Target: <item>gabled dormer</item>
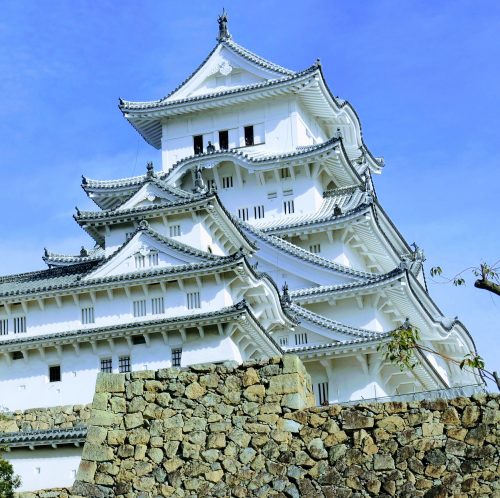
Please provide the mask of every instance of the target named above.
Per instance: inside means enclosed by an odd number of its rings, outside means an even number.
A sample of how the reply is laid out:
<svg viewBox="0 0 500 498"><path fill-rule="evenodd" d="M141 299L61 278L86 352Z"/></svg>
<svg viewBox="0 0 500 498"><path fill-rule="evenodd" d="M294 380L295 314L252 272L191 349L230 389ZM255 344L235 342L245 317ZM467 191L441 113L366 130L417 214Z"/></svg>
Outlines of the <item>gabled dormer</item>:
<svg viewBox="0 0 500 498"><path fill-rule="evenodd" d="M216 261L221 258L166 237L152 230L147 222L142 221L138 229L128 241L113 255L93 272L87 275L85 279L97 279L135 272L140 272L176 266L184 266L212 261Z"/></svg>

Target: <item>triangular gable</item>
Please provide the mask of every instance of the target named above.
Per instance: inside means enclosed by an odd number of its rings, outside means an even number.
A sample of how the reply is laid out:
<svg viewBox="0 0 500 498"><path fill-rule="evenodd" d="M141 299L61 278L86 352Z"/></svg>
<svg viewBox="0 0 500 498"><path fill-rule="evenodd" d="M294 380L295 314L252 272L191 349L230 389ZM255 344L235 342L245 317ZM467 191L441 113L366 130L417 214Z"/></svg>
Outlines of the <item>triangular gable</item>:
<svg viewBox="0 0 500 498"><path fill-rule="evenodd" d="M180 198L174 194L160 187L152 182L147 182L126 201L117 208L116 211L120 211L137 207L143 207L162 203L163 202L178 202Z"/></svg>
<svg viewBox="0 0 500 498"><path fill-rule="evenodd" d="M118 275L159 269L211 261L219 258L195 249L160 235L150 230L140 230L104 263L93 272L86 276L85 280L95 279Z"/></svg>
<svg viewBox="0 0 500 498"><path fill-rule="evenodd" d="M273 65L269 62L269 67L265 67L257 62L261 59L235 44L236 49L232 47L233 43L220 43L195 72L177 89L164 100L168 101L179 100L191 97L209 94L244 86L282 78L287 75L282 69L273 69ZM256 58L253 62L251 56ZM286 72L291 75L293 71Z"/></svg>

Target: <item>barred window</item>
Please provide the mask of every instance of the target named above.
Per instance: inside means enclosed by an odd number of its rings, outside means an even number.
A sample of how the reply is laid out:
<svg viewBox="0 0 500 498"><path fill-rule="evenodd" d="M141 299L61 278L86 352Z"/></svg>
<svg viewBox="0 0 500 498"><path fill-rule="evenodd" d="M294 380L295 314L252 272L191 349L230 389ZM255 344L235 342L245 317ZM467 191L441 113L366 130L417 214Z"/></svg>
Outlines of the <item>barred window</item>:
<svg viewBox="0 0 500 498"><path fill-rule="evenodd" d="M122 373L126 373L131 371L131 365L130 356L123 356L119 357L119 372Z"/></svg>
<svg viewBox="0 0 500 498"><path fill-rule="evenodd" d="M176 349L172 349L172 366L175 367L180 367L181 365L182 352L182 348L174 348Z"/></svg>
<svg viewBox="0 0 500 498"><path fill-rule="evenodd" d="M182 235L181 234L181 225L179 224L175 225L172 225L169 227L170 237L174 237Z"/></svg>
<svg viewBox="0 0 500 498"><path fill-rule="evenodd" d="M146 300L135 300L137 301L133 301L133 313L134 317L139 317L146 316Z"/></svg>
<svg viewBox="0 0 500 498"><path fill-rule="evenodd" d="M254 217L255 219L259 219L264 218L264 206L262 205L258 206L254 206Z"/></svg>
<svg viewBox="0 0 500 498"><path fill-rule="evenodd" d="M307 344L308 342L308 340L307 333L296 333L295 336L295 343L296 345L300 345Z"/></svg>
<svg viewBox="0 0 500 498"><path fill-rule="evenodd" d="M26 324L26 318L25 316L21 316L19 317L15 317L13 321L14 325L14 334L21 333L23 333L27 331Z"/></svg>
<svg viewBox="0 0 500 498"><path fill-rule="evenodd" d="M163 314L165 311L164 302L164 298L162 297L158 297L156 298L152 298L151 302L152 308L152 314Z"/></svg>
<svg viewBox="0 0 500 498"><path fill-rule="evenodd" d="M321 248L320 244L313 244L309 246L310 253L311 252L315 254L319 254L321 252Z"/></svg>
<svg viewBox="0 0 500 498"><path fill-rule="evenodd" d="M61 370L60 365L54 365L49 367L49 382L60 382L61 380Z"/></svg>
<svg viewBox="0 0 500 498"><path fill-rule="evenodd" d="M217 190L217 185L215 179L208 179L207 181L207 185L210 190Z"/></svg>
<svg viewBox="0 0 500 498"><path fill-rule="evenodd" d="M233 177L231 176L226 176L222 178L222 185L224 189L232 188L233 186Z"/></svg>
<svg viewBox="0 0 500 498"><path fill-rule="evenodd" d="M196 309L201 307L200 300L200 294L197 290L196 292L188 292L187 295L187 305L188 309Z"/></svg>
<svg viewBox="0 0 500 498"><path fill-rule="evenodd" d="M87 308L82 308L81 313L81 323L84 324L90 324L95 323L95 318L94 307L85 307Z"/></svg>
<svg viewBox="0 0 500 498"><path fill-rule="evenodd" d="M278 341L280 346L288 346L289 342L288 341L288 336L282 336L284 337L279 337Z"/></svg>
<svg viewBox="0 0 500 498"><path fill-rule="evenodd" d="M8 329L8 319L1 319L0 322L0 335L8 335L9 330Z"/></svg>
<svg viewBox="0 0 500 498"><path fill-rule="evenodd" d="M100 360L101 368L101 372L108 373L112 373L112 358L103 358Z"/></svg>
<svg viewBox="0 0 500 498"><path fill-rule="evenodd" d="M328 404L329 399L328 386L328 382L322 382L315 385L316 389L317 399L318 405L323 405Z"/></svg>
<svg viewBox="0 0 500 498"><path fill-rule="evenodd" d="M287 214L293 214L294 212L294 201L292 200L290 201L284 201L284 213Z"/></svg>
<svg viewBox="0 0 500 498"><path fill-rule="evenodd" d="M287 168L281 168L280 171L280 175L282 179L286 179L291 177L290 170Z"/></svg>
<svg viewBox="0 0 500 498"><path fill-rule="evenodd" d="M158 252L154 251L155 252L151 252L148 257L149 261L149 266L151 267L158 266L159 262L159 257Z"/></svg>
<svg viewBox="0 0 500 498"><path fill-rule="evenodd" d="M145 256L141 254L136 254L135 257L135 267L136 269L140 269L145 268L145 262L146 264Z"/></svg>
<svg viewBox="0 0 500 498"><path fill-rule="evenodd" d="M241 208L239 209L238 210L238 217L243 221L247 221L249 218L248 208Z"/></svg>

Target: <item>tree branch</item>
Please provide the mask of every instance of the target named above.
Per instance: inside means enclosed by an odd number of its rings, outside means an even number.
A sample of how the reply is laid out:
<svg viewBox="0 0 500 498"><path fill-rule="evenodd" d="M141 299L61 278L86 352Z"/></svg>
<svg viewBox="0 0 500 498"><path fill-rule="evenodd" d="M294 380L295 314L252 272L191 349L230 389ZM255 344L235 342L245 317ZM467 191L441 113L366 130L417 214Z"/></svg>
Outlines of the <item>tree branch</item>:
<svg viewBox="0 0 500 498"><path fill-rule="evenodd" d="M491 281L486 278L480 278L482 279L477 279L473 285L477 288L486 290L500 296L500 285L495 283Z"/></svg>

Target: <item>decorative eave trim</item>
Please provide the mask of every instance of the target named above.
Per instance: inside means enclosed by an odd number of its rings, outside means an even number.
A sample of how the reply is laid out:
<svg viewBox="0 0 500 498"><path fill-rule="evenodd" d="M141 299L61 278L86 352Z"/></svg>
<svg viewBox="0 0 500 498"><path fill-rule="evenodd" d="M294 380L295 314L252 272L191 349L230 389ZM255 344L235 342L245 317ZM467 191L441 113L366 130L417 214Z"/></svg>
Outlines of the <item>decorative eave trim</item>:
<svg viewBox="0 0 500 498"><path fill-rule="evenodd" d="M78 446L85 441L87 434L87 427L76 427L78 428L64 429L30 430L29 431L9 432L0 433L0 445L6 446L8 450L15 448L28 448L33 449L38 446L49 446L74 445Z"/></svg>

